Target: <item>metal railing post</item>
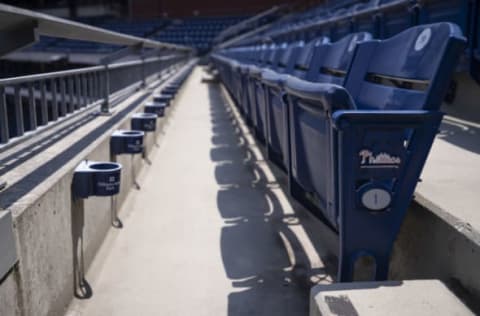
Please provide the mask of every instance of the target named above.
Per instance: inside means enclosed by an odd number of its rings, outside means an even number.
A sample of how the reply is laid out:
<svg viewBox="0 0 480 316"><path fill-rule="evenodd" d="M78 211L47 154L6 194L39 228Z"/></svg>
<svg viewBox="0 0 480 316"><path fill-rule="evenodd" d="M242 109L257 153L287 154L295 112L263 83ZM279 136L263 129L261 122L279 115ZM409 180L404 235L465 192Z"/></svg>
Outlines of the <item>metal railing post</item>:
<svg viewBox="0 0 480 316"><path fill-rule="evenodd" d="M9 132L8 117L6 99L5 92L5 88L2 86L0 86L0 143L7 143L9 140Z"/></svg>
<svg viewBox="0 0 480 316"><path fill-rule="evenodd" d="M69 100L67 109L68 113L73 113L75 110L75 104L74 85L74 77L72 76L70 77L68 77L68 92Z"/></svg>
<svg viewBox="0 0 480 316"><path fill-rule="evenodd" d="M82 95L82 106L85 107L88 105L88 90L87 79L87 75L85 74L81 74L83 75L80 75L81 80L81 84L82 88L81 87Z"/></svg>
<svg viewBox="0 0 480 316"><path fill-rule="evenodd" d="M104 101L102 102L101 109L101 113L104 114L108 114L110 113L109 104L110 86L110 82L109 69L108 65L109 64L105 65L104 74L104 92L103 90L104 97Z"/></svg>
<svg viewBox="0 0 480 316"><path fill-rule="evenodd" d="M24 125L23 110L23 106L21 94L21 86L15 84L14 89L14 104L15 122L15 126L16 136L22 136L24 133Z"/></svg>
<svg viewBox="0 0 480 316"><path fill-rule="evenodd" d="M66 82L64 82L68 79L62 78L60 80L60 97L61 101L60 108L60 116L62 117L66 116L67 112L66 92Z"/></svg>
<svg viewBox="0 0 480 316"><path fill-rule="evenodd" d="M51 88L50 86L51 104L51 109L52 115L51 119L52 121L56 121L58 118L59 111L58 110L58 105L57 90L57 86L55 78L52 78L50 82Z"/></svg>
<svg viewBox="0 0 480 316"><path fill-rule="evenodd" d="M141 69L142 83L141 87L142 89L146 87L146 70L145 63L145 59L142 55L141 60Z"/></svg>
<svg viewBox="0 0 480 316"><path fill-rule="evenodd" d="M39 125L47 125L48 123L48 106L46 98L46 85L44 80L43 79L40 83L40 93L41 99L40 106L41 108L40 113L41 115Z"/></svg>
<svg viewBox="0 0 480 316"><path fill-rule="evenodd" d="M29 121L29 129L33 131L37 129L37 122L36 105L35 92L34 88L33 83L28 83L28 95L29 103L28 101Z"/></svg>
<svg viewBox="0 0 480 316"><path fill-rule="evenodd" d="M75 90L76 98L75 109L77 110L81 108L82 106L81 87L80 74L79 76L78 74L74 76L75 84Z"/></svg>

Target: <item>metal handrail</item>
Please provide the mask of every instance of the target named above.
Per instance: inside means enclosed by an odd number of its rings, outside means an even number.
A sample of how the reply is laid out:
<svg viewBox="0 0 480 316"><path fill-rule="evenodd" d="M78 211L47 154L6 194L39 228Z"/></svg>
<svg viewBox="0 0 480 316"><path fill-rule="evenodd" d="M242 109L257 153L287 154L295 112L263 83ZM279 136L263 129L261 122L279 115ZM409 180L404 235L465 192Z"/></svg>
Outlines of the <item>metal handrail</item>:
<svg viewBox="0 0 480 316"><path fill-rule="evenodd" d="M188 56L184 55L169 55L171 56L154 57L137 60L84 68L0 79L0 149L12 139L23 137L25 133L36 130L53 122L58 123L73 113L95 104L100 105L101 112L110 113L110 98L118 92L131 87L136 88L145 87L148 79L174 67L187 60Z"/></svg>
<svg viewBox="0 0 480 316"><path fill-rule="evenodd" d="M164 57L153 57L147 58L143 60L136 60L121 62L114 63L106 65L108 68L112 69L125 67L135 65L139 65L143 63L145 63L159 61L168 59L169 56L166 56ZM170 57L174 57L172 56L170 56Z"/></svg>
<svg viewBox="0 0 480 316"><path fill-rule="evenodd" d="M110 69L114 69L126 67L131 66L140 65L143 63L147 63L159 61L168 59L168 57L154 57L143 60L138 60L114 63L103 66L95 66L87 67L76 69L64 70L60 71L37 74L19 76L10 78L0 78L0 86L8 86L27 83L55 78L56 79L71 76L89 73L99 71L104 71L106 66Z"/></svg>
<svg viewBox="0 0 480 316"><path fill-rule="evenodd" d="M25 83L54 78L58 78L75 75L87 73L87 72L98 71L104 70L104 66L93 66L91 67L87 67L76 69L66 70L46 73L27 75L20 76L8 78L4 78L0 79L0 86L20 84Z"/></svg>

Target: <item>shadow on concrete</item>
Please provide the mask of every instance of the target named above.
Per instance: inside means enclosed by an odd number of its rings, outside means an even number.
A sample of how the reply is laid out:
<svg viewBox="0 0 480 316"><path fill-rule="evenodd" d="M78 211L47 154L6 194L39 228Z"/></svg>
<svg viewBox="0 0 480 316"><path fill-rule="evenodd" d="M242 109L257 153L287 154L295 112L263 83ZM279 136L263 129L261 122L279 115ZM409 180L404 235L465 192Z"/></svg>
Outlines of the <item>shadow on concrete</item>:
<svg viewBox="0 0 480 316"><path fill-rule="evenodd" d="M119 229L122 229L123 227L123 223L119 217L118 215L117 200L117 196L111 196L110 199L111 205L110 209L111 215L111 223L112 227Z"/></svg>
<svg viewBox="0 0 480 316"><path fill-rule="evenodd" d="M437 137L463 149L479 154L480 152L480 128L474 126L469 124L464 124L458 121L445 117L442 122L439 135Z"/></svg>
<svg viewBox="0 0 480 316"><path fill-rule="evenodd" d="M264 162L256 159L251 149L256 144L249 144L240 131L232 113L222 96L218 85L212 84L209 87L210 107L213 136L210 157L215 164L215 178L220 187L217 196L217 204L220 214L226 223L222 230L220 243L224 267L228 277L237 291L231 293L228 298L228 315L307 315L309 310L309 292L312 285L311 277L316 275L318 283L323 278L327 279L332 275L332 271L327 271L323 268L313 268L307 255L303 250L302 244L293 231L296 225L302 226L302 219L294 212L286 210L279 199L279 183L269 182L262 169L258 164Z"/></svg>
<svg viewBox="0 0 480 316"><path fill-rule="evenodd" d="M91 286L85 278L84 247L83 231L85 223L84 207L84 203L83 199L76 199L72 197L71 218L72 249L73 253L73 287L74 296L79 299L87 299L93 296L93 292Z"/></svg>

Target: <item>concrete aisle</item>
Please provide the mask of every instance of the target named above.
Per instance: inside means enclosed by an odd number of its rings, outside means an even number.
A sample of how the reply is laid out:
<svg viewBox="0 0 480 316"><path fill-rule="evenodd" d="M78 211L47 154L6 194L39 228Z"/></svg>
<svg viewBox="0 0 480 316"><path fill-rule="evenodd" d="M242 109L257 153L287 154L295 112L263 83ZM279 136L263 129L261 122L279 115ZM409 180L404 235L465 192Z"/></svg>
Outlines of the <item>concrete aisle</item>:
<svg viewBox="0 0 480 316"><path fill-rule="evenodd" d="M301 315L308 314L309 279L327 278L300 218L295 214L275 180L261 161L251 162L257 154L246 149L244 137L239 137L238 128L232 124L231 113L221 96L218 85L201 83L202 70L197 67L177 101L177 107L159 149L151 156L152 164L140 177L141 190L131 193L120 214L125 228L111 232L87 275L93 294L91 298L73 301L67 315L103 316L110 315ZM306 250L301 255L296 249Z"/></svg>

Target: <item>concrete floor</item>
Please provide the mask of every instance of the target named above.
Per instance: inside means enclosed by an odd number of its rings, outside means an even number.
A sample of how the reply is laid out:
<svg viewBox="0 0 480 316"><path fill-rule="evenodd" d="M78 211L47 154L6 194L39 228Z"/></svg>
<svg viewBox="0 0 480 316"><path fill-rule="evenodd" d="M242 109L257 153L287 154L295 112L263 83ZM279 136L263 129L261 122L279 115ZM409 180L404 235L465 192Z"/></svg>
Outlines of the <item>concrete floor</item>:
<svg viewBox="0 0 480 316"><path fill-rule="evenodd" d="M152 164L139 175L140 191L133 190L120 211L124 227L111 231L86 275L94 294L88 299L75 299L67 312L67 316L125 315L308 315L309 289L316 283L331 283L334 278L336 263L331 250L337 247L335 236L284 195L285 180L279 172L264 160L262 153L244 123L233 119L239 115L227 105L218 85L200 82L204 72L197 67L176 100L175 109L160 145L150 157ZM478 194L471 189L478 180L478 127L447 117L426 166L417 193L478 228L477 214Z"/></svg>
<svg viewBox="0 0 480 316"><path fill-rule="evenodd" d="M256 147L238 132L244 127L232 123L232 113L222 98L218 84L201 84L202 70L198 67L187 82L182 94L178 97L175 112L158 149L150 157L152 164L139 178L141 189L130 194L120 213L124 228L111 231L86 276L94 294L88 299L73 301L67 315L72 316L116 315L308 315L309 289L313 282L331 282L332 278L326 271L317 253L323 252L311 239L310 228L302 223L306 216L294 210Z"/></svg>

